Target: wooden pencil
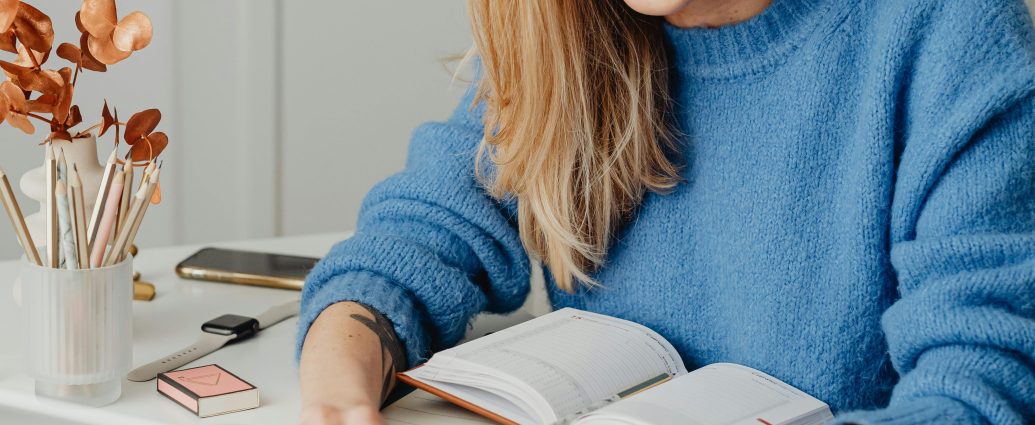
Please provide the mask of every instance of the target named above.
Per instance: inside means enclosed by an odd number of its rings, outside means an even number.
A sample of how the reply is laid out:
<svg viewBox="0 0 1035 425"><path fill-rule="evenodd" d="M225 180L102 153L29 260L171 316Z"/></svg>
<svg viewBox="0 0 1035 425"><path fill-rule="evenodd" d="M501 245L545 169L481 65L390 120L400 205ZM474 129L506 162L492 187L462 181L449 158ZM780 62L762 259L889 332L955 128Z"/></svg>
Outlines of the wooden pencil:
<svg viewBox="0 0 1035 425"><path fill-rule="evenodd" d="M73 220L75 223L75 229L76 245L79 267L83 269L89 268L89 248L87 232L87 226L82 182L75 166L73 166L70 172L70 176L69 189L71 193L73 216Z"/></svg>
<svg viewBox="0 0 1035 425"><path fill-rule="evenodd" d="M107 198L104 211L96 235L96 239L91 248L91 254L90 261L91 267L100 267L109 237L115 221L123 186L123 174L120 172L113 177L109 190L112 192Z"/></svg>
<svg viewBox="0 0 1035 425"><path fill-rule="evenodd" d="M117 149L113 149L103 170L100 185L93 209L90 218L88 230L88 240L91 247L93 246L102 217L105 205L109 199L110 189L114 175L116 171L116 159ZM104 245L107 241L102 242Z"/></svg>
<svg viewBox="0 0 1035 425"><path fill-rule="evenodd" d="M156 165L153 161L144 168L143 176L142 174L140 186L142 187L146 186L149 182L152 174L156 169Z"/></svg>
<svg viewBox="0 0 1035 425"><path fill-rule="evenodd" d="M146 201L147 191L147 187L141 187L134 195L125 221L122 227L119 231L111 248L104 257L103 266L109 266L118 262L122 254L126 248L126 245L134 219L140 212Z"/></svg>
<svg viewBox="0 0 1035 425"><path fill-rule="evenodd" d="M112 232L109 243L113 245L115 238L119 231L125 223L125 219L128 214L133 192L133 175L134 173L132 163L127 160L123 165L122 175L124 185L117 217L115 229Z"/></svg>
<svg viewBox="0 0 1035 425"><path fill-rule="evenodd" d="M74 222L71 217L73 213L70 205L67 186L64 180L59 179L56 188L56 201L58 206L59 226L59 239L61 259L61 267L68 269L79 269L77 248L75 240Z"/></svg>
<svg viewBox="0 0 1035 425"><path fill-rule="evenodd" d="M148 183L146 187L146 196L142 207L132 224L128 226L129 234L124 250L119 259L120 261L127 256L138 232L144 216L150 204L155 191L158 188L160 169L155 169L148 177Z"/></svg>
<svg viewBox="0 0 1035 425"><path fill-rule="evenodd" d="M44 266L41 259L27 227L22 213L9 181L1 168L0 170L0 199L10 219L16 235L25 253L27 260L39 266Z"/></svg>

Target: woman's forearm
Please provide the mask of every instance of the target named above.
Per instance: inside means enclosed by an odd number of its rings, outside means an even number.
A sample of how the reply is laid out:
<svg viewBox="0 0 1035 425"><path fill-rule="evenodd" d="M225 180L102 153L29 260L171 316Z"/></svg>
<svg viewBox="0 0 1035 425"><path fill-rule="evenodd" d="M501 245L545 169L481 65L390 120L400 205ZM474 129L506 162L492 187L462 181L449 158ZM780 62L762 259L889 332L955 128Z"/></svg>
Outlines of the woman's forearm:
<svg viewBox="0 0 1035 425"><path fill-rule="evenodd" d="M369 406L378 407L384 400L395 383L394 376L397 369L404 367L405 359L402 348L389 321L380 314L359 303L343 302L331 306L324 310L312 324L307 334L303 345L300 364L300 383L304 405L321 405L344 409L356 406Z"/></svg>

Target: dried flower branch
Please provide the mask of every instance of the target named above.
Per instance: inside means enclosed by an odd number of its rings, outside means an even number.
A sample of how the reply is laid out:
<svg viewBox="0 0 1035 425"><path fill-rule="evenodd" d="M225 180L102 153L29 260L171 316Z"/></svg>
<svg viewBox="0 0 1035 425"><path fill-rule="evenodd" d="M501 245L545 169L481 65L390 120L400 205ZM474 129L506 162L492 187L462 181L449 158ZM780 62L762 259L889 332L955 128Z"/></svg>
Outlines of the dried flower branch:
<svg viewBox="0 0 1035 425"><path fill-rule="evenodd" d="M98 129L98 136L102 136L114 125L117 146L121 126L125 126L125 140L131 147L125 158L136 163L153 162L169 143L166 133L154 131L162 116L157 109L149 109L133 115L127 123L119 123L116 110L114 117L105 101L100 122L73 134L71 129L84 121L79 107L72 103L79 75L85 71L106 72L108 66L125 59L135 51L145 48L152 41L153 31L151 20L142 12L132 12L119 21L114 0L84 0L74 19L76 27L81 34L78 43L62 43L56 47L56 55L75 66L49 70L43 67L47 62L54 44L53 24L49 16L32 6L19 0L0 0L0 49L19 55L12 61L0 60L0 67L9 79L0 84L0 123L6 121L29 135L36 131L30 118L47 123L50 132L45 142L53 140L74 140Z"/></svg>

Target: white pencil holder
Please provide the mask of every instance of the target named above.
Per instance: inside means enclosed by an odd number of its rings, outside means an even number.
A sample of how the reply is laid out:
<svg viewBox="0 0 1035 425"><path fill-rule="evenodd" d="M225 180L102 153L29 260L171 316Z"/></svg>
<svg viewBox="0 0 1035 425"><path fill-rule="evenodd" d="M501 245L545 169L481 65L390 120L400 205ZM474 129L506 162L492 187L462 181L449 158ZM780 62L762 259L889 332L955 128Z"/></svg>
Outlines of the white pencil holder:
<svg viewBox="0 0 1035 425"><path fill-rule="evenodd" d="M22 311L27 371L35 381L36 395L94 406L110 404L120 397L122 381L132 365L132 299L133 295L132 256L114 266L100 268L76 270L44 268L25 260L21 275Z"/></svg>

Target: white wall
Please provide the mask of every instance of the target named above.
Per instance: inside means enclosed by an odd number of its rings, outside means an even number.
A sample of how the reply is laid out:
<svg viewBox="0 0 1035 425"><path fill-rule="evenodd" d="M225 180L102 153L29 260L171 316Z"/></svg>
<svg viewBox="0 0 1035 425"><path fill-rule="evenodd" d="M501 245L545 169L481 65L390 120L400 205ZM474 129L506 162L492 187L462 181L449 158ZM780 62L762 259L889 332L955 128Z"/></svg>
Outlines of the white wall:
<svg viewBox="0 0 1035 425"><path fill-rule="evenodd" d="M283 5L283 142L282 147L283 196L279 211L283 233L306 233L353 228L356 218L356 209L365 192L376 182L402 166L410 133L422 121L446 118L462 93L463 87L450 88L451 76L443 64L443 58L465 52L471 43L464 1L334 1L320 2L318 9L310 2L286 1Z"/></svg>
<svg viewBox="0 0 1035 425"><path fill-rule="evenodd" d="M343 230L353 227L359 202L372 184L401 168L410 131L422 121L446 118L464 89L452 86L441 59L464 51L470 44L463 1L435 2L366 2L259 0L180 0L172 1L118 0L120 16L139 9L151 16L156 31L152 45L102 74L90 73L81 78L75 98L88 120L98 117L103 98L118 107L123 120L134 111L158 106L163 112L162 128L172 139L163 157L163 204L151 208L137 243L144 249L149 246ZM41 134L27 136L5 124L0 125L0 164L16 184L18 175L42 163ZM80 3L73 0L27 0L52 17L59 42L78 39L72 18ZM14 258L20 251L5 218L0 225L0 259ZM104 158L110 150L111 143L107 138L97 147ZM38 208L22 196L21 203L28 214Z"/></svg>
<svg viewBox="0 0 1035 425"><path fill-rule="evenodd" d="M464 88L452 86L442 59L465 51L470 42L463 1L358 2L325 0L180 0L170 1L118 0L120 15L139 9L150 15L156 28L152 45L102 74L83 75L75 97L88 120L97 119L103 99L118 107L124 119L132 112L155 106L163 111L162 129L171 136L163 170L163 203L150 210L137 244L144 249L149 246L343 230L353 227L359 202L370 186L402 166L410 131L423 120L446 118ZM41 135L27 136L5 124L0 125L0 164L17 185L17 176L42 162ZM72 20L79 0L28 0L54 18L58 41L72 41L77 38ZM0 260L18 256L19 249L5 218L0 221ZM103 158L111 147L109 138L98 146ZM28 214L37 208L22 196L21 203Z"/></svg>

